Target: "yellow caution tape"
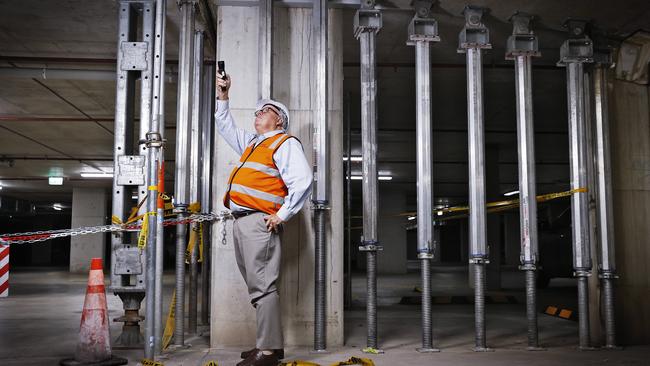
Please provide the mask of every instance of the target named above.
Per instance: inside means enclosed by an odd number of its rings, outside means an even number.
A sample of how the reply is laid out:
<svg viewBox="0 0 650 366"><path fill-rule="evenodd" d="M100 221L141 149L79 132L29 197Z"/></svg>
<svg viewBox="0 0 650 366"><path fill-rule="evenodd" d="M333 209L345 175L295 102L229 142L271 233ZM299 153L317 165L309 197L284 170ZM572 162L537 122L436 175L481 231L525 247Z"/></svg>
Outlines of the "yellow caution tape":
<svg viewBox="0 0 650 366"><path fill-rule="evenodd" d="M123 224L120 218L115 215L112 215L112 216L111 220L113 224L120 225L122 225Z"/></svg>
<svg viewBox="0 0 650 366"><path fill-rule="evenodd" d="M199 237L199 256L198 261L199 263L203 262L204 239L203 232L203 222L200 222L199 225L198 233Z"/></svg>
<svg viewBox="0 0 650 366"><path fill-rule="evenodd" d="M192 225L192 229L190 232L188 244L185 253L185 262L186 264L190 264L190 262L191 254L194 249L196 245L197 239L201 238L200 237L200 232L201 228L200 225ZM202 258L199 258L198 262L202 262Z"/></svg>
<svg viewBox="0 0 650 366"><path fill-rule="evenodd" d="M366 353L375 354L381 354L385 353L381 350L376 349L372 347L369 347L362 349L362 352Z"/></svg>
<svg viewBox="0 0 650 366"><path fill-rule="evenodd" d="M164 364L160 362L151 360L146 358L141 360L141 364L144 366L164 366Z"/></svg>
<svg viewBox="0 0 650 366"><path fill-rule="evenodd" d="M208 360L208 362L203 365L205 366L218 366L218 365L217 361L210 360L209 362Z"/></svg>
<svg viewBox="0 0 650 366"><path fill-rule="evenodd" d="M175 309L176 297L176 291L174 290L171 301L169 309L169 313L166 322L162 342L163 350L166 350L171 342L173 336L174 330Z"/></svg>
<svg viewBox="0 0 650 366"><path fill-rule="evenodd" d="M352 357L346 361L339 362L331 364L331 366L353 365L372 366L374 366L374 362L370 359L366 358ZM370 348L365 348L364 352L368 349L372 349ZM371 348L376 351L378 351L373 348Z"/></svg>
<svg viewBox="0 0 650 366"><path fill-rule="evenodd" d="M511 200L505 200L487 203L486 205L488 214L489 213L501 212L519 207L520 201L519 199L513 199ZM576 193L581 193L588 192L587 188L584 187L571 190L541 195L536 196L536 202L544 202L556 199L570 196ZM435 215L439 215L451 213L464 212L469 211L469 206L455 206L432 211ZM437 219L437 220L442 221L466 217L466 215L455 215L453 216L449 216ZM396 216L412 216L418 214L415 212L400 213Z"/></svg>
<svg viewBox="0 0 650 366"><path fill-rule="evenodd" d="M295 361L285 362L280 365L283 366L320 366L320 364L315 363L307 361L299 360L293 360Z"/></svg>
<svg viewBox="0 0 650 366"><path fill-rule="evenodd" d="M187 209L190 213L198 213L201 211L201 207L200 202L194 202L190 204Z"/></svg>
<svg viewBox="0 0 650 366"><path fill-rule="evenodd" d="M156 215L156 212L148 212L143 215L142 220L142 226L138 236L138 247L141 251L142 250L146 247L147 242L148 226L148 221L149 223L148 217L151 215Z"/></svg>

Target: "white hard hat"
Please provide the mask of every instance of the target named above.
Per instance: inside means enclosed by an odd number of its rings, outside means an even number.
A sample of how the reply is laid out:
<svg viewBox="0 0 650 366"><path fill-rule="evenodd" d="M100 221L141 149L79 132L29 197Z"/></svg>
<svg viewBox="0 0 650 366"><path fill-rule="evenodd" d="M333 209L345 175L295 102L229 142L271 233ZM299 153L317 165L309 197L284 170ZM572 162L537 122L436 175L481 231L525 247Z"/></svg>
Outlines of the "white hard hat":
<svg viewBox="0 0 650 366"><path fill-rule="evenodd" d="M280 116L282 120L283 124L283 129L287 130L289 123L289 111L285 105L277 101L270 99L262 99L257 102L256 110L261 110L264 106L269 105L276 107L280 112Z"/></svg>

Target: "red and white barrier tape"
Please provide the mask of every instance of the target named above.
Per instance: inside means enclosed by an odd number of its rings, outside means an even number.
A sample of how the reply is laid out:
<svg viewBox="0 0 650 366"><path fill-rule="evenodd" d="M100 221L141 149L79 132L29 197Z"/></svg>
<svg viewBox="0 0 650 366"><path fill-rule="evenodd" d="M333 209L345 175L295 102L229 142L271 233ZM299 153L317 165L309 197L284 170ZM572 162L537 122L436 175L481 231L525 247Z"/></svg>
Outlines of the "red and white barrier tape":
<svg viewBox="0 0 650 366"><path fill-rule="evenodd" d="M4 297L8 297L9 291L9 257L10 249L9 245L4 245L0 244L0 298Z"/></svg>

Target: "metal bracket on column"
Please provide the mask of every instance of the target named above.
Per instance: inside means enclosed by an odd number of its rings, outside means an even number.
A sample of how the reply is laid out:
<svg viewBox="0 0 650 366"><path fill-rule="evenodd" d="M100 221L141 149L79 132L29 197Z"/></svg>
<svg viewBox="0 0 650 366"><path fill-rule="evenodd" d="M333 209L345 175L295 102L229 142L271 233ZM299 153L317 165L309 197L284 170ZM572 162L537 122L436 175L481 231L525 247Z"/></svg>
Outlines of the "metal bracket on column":
<svg viewBox="0 0 650 366"><path fill-rule="evenodd" d="M593 56L593 42L587 34L586 29L588 28L589 22L583 19L570 19L565 20L563 26L568 29L570 38L563 43L560 49L560 61L556 64L559 66L564 66L568 63L573 62L590 63L594 61Z"/></svg>
<svg viewBox="0 0 650 366"><path fill-rule="evenodd" d="M574 277L578 278L579 277L591 277L592 273L591 270L575 270L573 273Z"/></svg>
<svg viewBox="0 0 650 366"><path fill-rule="evenodd" d="M146 138L138 141L140 145L144 144L147 148L158 147L163 147L167 139L163 139L160 133L158 132L151 132L151 131L146 133Z"/></svg>
<svg viewBox="0 0 650 366"><path fill-rule="evenodd" d="M518 266L519 271L520 270L525 271L534 271L540 268L536 264L532 263L528 263Z"/></svg>
<svg viewBox="0 0 650 366"><path fill-rule="evenodd" d="M123 41L120 46L120 51L122 54L122 61L119 68L124 71L144 71L148 69L149 60L148 57L148 50L149 46L148 42L137 42Z"/></svg>
<svg viewBox="0 0 650 366"><path fill-rule="evenodd" d="M469 259L469 263L472 264L489 264L490 262L488 257L474 257Z"/></svg>
<svg viewBox="0 0 650 366"><path fill-rule="evenodd" d="M382 251L384 246L380 246L378 241L374 240L361 240L361 246L359 246L359 250L362 251L366 252L373 251Z"/></svg>
<svg viewBox="0 0 650 366"><path fill-rule="evenodd" d="M474 48L491 49L492 46L489 42L489 31L486 26L482 23L482 18L484 14L488 12L488 9L482 7L472 6L466 6L463 12L466 21L465 26L459 35L459 44L458 53L465 53L465 50L469 48Z"/></svg>
<svg viewBox="0 0 650 366"><path fill-rule="evenodd" d="M618 279L621 277L615 272L600 272L598 276L598 278L605 279Z"/></svg>
<svg viewBox="0 0 650 366"><path fill-rule="evenodd" d="M383 25L381 11L374 9L363 9L363 8L356 11L354 18L354 37L358 38L361 33L366 32L374 32L375 34L379 32Z"/></svg>
<svg viewBox="0 0 650 366"><path fill-rule="evenodd" d="M145 174L144 170L145 164L145 156L139 155L122 155L118 156L117 167L118 168L116 176L117 184L121 186L137 186L145 184Z"/></svg>
<svg viewBox="0 0 650 366"><path fill-rule="evenodd" d="M408 36L407 45L414 45L416 41L439 42L440 38L438 34L438 24L436 20L432 18L422 18L416 15L409 24L408 29Z"/></svg>
<svg viewBox="0 0 650 366"><path fill-rule="evenodd" d="M418 253L418 259L432 259L434 258L434 254L429 250L427 251L423 251ZM431 245L428 246L431 248Z"/></svg>
<svg viewBox="0 0 650 366"><path fill-rule="evenodd" d="M531 24L534 19L534 16L525 13L517 12L509 19L513 25L513 34L507 39L506 52L506 59L514 59L517 55L538 57L541 56L538 45L538 40L531 28Z"/></svg>

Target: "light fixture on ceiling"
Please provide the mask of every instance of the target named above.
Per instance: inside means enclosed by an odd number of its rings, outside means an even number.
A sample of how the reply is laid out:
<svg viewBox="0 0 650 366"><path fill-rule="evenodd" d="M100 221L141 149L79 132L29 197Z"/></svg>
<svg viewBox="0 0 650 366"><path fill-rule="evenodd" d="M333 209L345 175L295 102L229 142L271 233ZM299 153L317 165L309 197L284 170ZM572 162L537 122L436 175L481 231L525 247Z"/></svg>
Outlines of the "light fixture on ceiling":
<svg viewBox="0 0 650 366"><path fill-rule="evenodd" d="M416 219L416 216L409 216L408 215L407 220L411 221Z"/></svg>
<svg viewBox="0 0 650 366"><path fill-rule="evenodd" d="M57 211L62 211L62 206L58 203L56 203L52 205L52 208Z"/></svg>
<svg viewBox="0 0 650 366"><path fill-rule="evenodd" d="M83 172L79 174L82 176L80 177L87 178L113 178L113 173L99 172Z"/></svg>
<svg viewBox="0 0 650 366"><path fill-rule="evenodd" d="M49 177L48 178L48 184L51 185L63 185L63 177L59 176L51 176Z"/></svg>
<svg viewBox="0 0 650 366"><path fill-rule="evenodd" d="M503 195L507 197L512 196L519 194L519 190L512 190L514 191L510 191L503 194Z"/></svg>
<svg viewBox="0 0 650 366"><path fill-rule="evenodd" d="M355 162L361 162L363 160L362 156L351 156L350 161ZM348 156L343 156L343 161L348 161Z"/></svg>

